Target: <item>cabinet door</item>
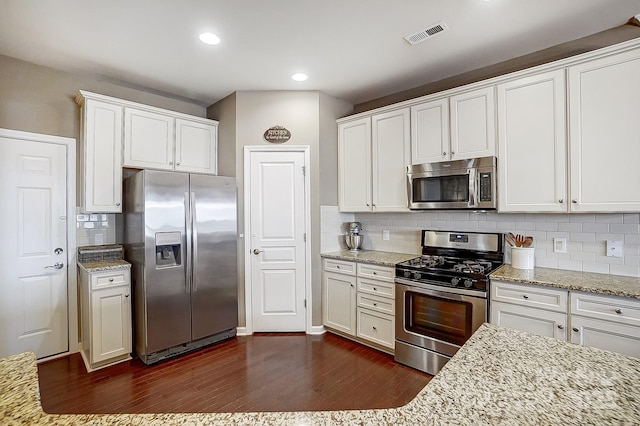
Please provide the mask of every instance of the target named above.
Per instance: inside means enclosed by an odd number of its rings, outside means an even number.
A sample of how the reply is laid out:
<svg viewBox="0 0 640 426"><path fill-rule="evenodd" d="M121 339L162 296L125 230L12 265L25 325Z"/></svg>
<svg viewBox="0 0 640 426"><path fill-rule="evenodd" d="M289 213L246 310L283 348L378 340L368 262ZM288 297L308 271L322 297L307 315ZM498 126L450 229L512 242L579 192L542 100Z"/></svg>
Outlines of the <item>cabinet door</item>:
<svg viewBox="0 0 640 426"><path fill-rule="evenodd" d="M340 211L349 212L372 211L371 160L371 120L369 116L361 119L338 124L338 191Z"/></svg>
<svg viewBox="0 0 640 426"><path fill-rule="evenodd" d="M126 167L159 169L164 170L173 170L174 128L174 117L127 107L124 114L124 156L123 163Z"/></svg>
<svg viewBox="0 0 640 426"><path fill-rule="evenodd" d="M640 212L640 168L637 163L640 156L640 143L638 128L640 105L640 48L632 51L569 67L569 127L571 183L571 210L576 212L625 211Z"/></svg>
<svg viewBox="0 0 640 426"><path fill-rule="evenodd" d="M385 212L394 211L408 211L407 186L407 167L410 162L410 141L409 108L372 116L372 184L373 198L372 203L373 211Z"/></svg>
<svg viewBox="0 0 640 426"><path fill-rule="evenodd" d="M91 362L95 363L131 352L131 309L128 285L100 290L91 292L92 328Z"/></svg>
<svg viewBox="0 0 640 426"><path fill-rule="evenodd" d="M452 96L450 100L451 128L451 159L455 160L490 156L494 156L496 148L495 125L495 115L494 86Z"/></svg>
<svg viewBox="0 0 640 426"><path fill-rule="evenodd" d="M368 340L377 344L393 349L395 348L395 323L394 316L381 313L369 309L361 308L357 308L357 337Z"/></svg>
<svg viewBox="0 0 640 426"><path fill-rule="evenodd" d="M571 317L571 342L580 345L595 347L634 357L640 357L640 327L626 325L584 317L573 315Z"/></svg>
<svg viewBox="0 0 640 426"><path fill-rule="evenodd" d="M322 302L323 318L323 324L328 327L354 336L356 335L356 280L355 276L346 275L329 272L323 273L323 298Z"/></svg>
<svg viewBox="0 0 640 426"><path fill-rule="evenodd" d="M85 99L82 122L83 130L83 162L82 203L82 210L86 213L120 213L122 209L122 129L123 111L121 106L91 99Z"/></svg>
<svg viewBox="0 0 640 426"><path fill-rule="evenodd" d="M490 307L490 323L519 330L542 336L553 337L562 340L567 340L566 330L567 328L567 316L566 314L500 302L491 302Z"/></svg>
<svg viewBox="0 0 640 426"><path fill-rule="evenodd" d="M449 102L447 97L411 107L411 164L431 163L445 161L450 158L449 145L450 147L449 130Z"/></svg>
<svg viewBox="0 0 640 426"><path fill-rule="evenodd" d="M498 108L498 175L499 211L504 212L566 212L568 208L566 182L567 170L565 124L565 95L564 70L557 70L508 82L497 86Z"/></svg>
<svg viewBox="0 0 640 426"><path fill-rule="evenodd" d="M176 131L175 156L175 170L180 171L213 174L217 174L217 125L208 124L181 119L175 119Z"/></svg>

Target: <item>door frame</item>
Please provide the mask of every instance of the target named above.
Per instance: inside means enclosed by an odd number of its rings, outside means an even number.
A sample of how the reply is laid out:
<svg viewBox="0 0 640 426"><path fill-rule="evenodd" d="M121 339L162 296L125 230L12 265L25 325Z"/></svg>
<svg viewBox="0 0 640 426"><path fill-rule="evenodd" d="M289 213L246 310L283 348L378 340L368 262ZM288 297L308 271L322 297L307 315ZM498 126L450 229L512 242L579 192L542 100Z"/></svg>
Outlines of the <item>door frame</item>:
<svg viewBox="0 0 640 426"><path fill-rule="evenodd" d="M249 186L251 179L251 169L250 162L252 153L263 152L277 153L282 152L300 152L304 154L304 161L305 173L304 186L305 194L304 198L305 218L304 230L307 236L305 243L305 298L306 302L305 323L305 330L306 334L312 334L312 310L311 265L311 221L310 198L310 146L306 145L274 146L258 145L256 146L244 146L244 237L245 289L245 326L247 335L253 334L252 303L252 278L250 237L251 233L251 201Z"/></svg>
<svg viewBox="0 0 640 426"><path fill-rule="evenodd" d="M0 128L0 137L18 140L63 145L66 149L66 172L67 218L66 222L67 250L66 256L67 278L68 351L37 360L41 362L65 356L79 351L78 318L77 274L76 213L76 139L72 138L35 133Z"/></svg>

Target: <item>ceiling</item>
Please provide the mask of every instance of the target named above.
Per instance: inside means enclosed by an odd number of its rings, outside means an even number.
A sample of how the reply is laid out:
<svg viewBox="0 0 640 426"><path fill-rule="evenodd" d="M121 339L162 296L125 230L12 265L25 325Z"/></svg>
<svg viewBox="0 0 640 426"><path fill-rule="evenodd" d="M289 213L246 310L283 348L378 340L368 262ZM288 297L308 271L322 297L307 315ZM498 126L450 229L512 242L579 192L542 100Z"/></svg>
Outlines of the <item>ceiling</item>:
<svg viewBox="0 0 640 426"><path fill-rule="evenodd" d="M624 24L633 16L640 13L640 0L399 0L134 0L89 1L85 0L0 0L0 54L69 72L95 75L149 90L193 100L207 106L236 91L253 90L319 90L354 104L360 103L516 57ZM442 20L450 29L413 46L402 37L424 29ZM219 46L209 46L199 42L198 35L206 31L215 33L223 40ZM296 82L290 78L296 71L308 74L308 81Z"/></svg>

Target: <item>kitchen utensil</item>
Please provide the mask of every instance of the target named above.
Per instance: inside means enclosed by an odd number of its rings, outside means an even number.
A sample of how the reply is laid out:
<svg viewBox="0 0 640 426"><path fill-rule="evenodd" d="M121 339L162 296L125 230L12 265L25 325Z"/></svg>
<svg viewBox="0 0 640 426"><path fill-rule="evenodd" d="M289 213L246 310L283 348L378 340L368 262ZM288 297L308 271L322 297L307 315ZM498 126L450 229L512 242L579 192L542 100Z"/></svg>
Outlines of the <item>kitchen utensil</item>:
<svg viewBox="0 0 640 426"><path fill-rule="evenodd" d="M523 235L519 234L518 233L515 237L516 248L517 247L522 247L525 241L525 237Z"/></svg>
<svg viewBox="0 0 640 426"><path fill-rule="evenodd" d="M533 242L533 237L529 236L526 236L523 244L522 247L528 248L532 246Z"/></svg>
<svg viewBox="0 0 640 426"><path fill-rule="evenodd" d="M514 247L516 246L515 237L513 233L510 232L505 235L505 239L508 244L512 247Z"/></svg>

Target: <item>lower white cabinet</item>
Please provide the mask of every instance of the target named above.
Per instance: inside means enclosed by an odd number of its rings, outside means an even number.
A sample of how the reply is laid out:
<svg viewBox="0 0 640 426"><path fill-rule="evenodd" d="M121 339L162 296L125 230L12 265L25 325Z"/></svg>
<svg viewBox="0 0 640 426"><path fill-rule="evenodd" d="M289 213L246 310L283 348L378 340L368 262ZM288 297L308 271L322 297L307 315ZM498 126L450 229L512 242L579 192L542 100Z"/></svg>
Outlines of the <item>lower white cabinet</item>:
<svg viewBox="0 0 640 426"><path fill-rule="evenodd" d="M566 340L576 344L595 347L630 356L640 357L640 300L629 298L566 290L556 288L491 280L490 323L525 331L534 334Z"/></svg>
<svg viewBox="0 0 640 426"><path fill-rule="evenodd" d="M354 337L360 342L392 353L395 347L395 337L394 268L353 262L329 259L324 259L323 268L323 323L329 330L338 332L342 335Z"/></svg>
<svg viewBox="0 0 640 426"><path fill-rule="evenodd" d="M125 360L131 359L132 342L131 327L131 287L130 272L129 268L103 271L89 272L80 267L79 280L81 299L81 353L88 371L92 371Z"/></svg>

